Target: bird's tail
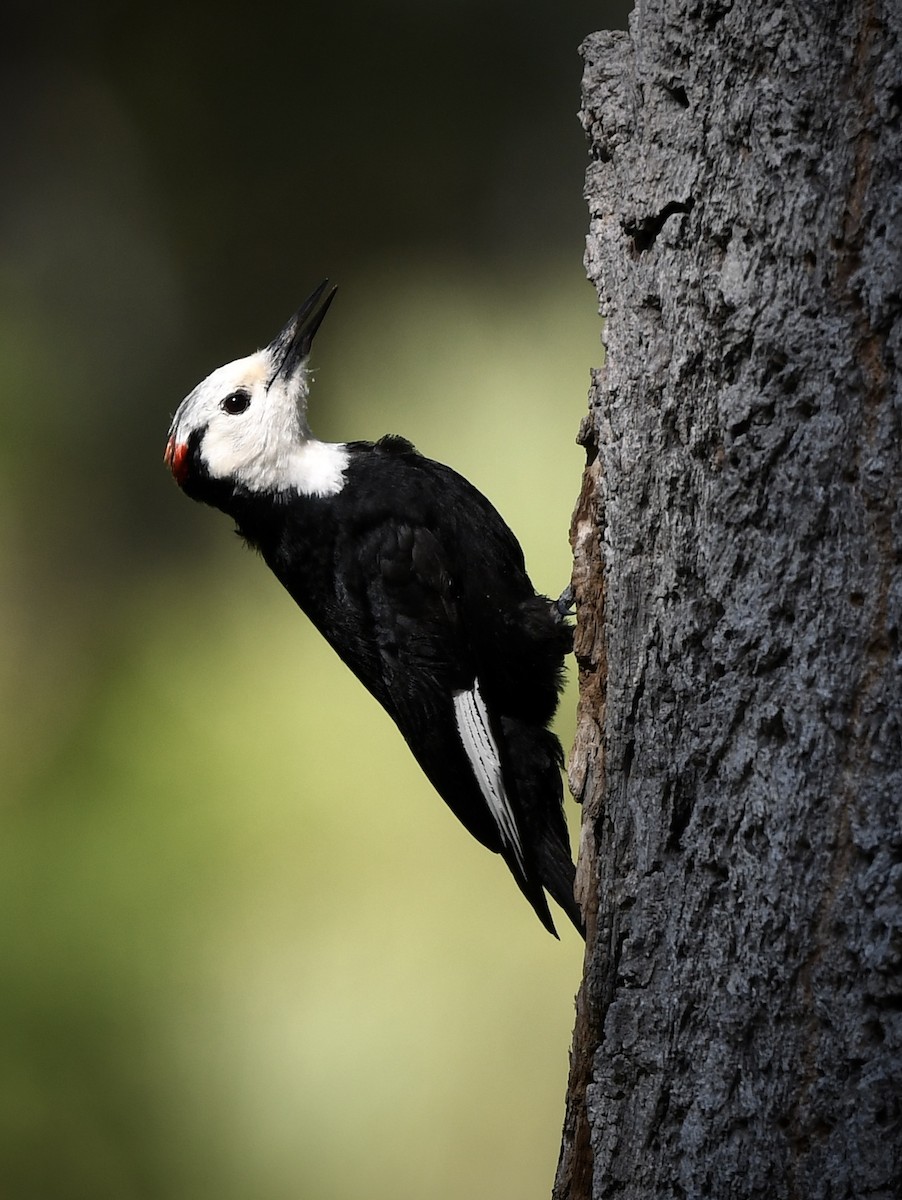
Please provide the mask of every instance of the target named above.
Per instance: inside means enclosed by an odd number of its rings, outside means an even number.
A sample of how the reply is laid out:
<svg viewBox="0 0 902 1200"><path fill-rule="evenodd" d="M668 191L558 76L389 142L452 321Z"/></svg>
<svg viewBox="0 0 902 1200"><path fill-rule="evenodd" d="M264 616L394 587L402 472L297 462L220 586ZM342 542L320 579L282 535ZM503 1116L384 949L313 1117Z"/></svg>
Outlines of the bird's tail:
<svg viewBox="0 0 902 1200"><path fill-rule="evenodd" d="M563 752L557 737L547 729L526 724L511 718L503 718L506 778L513 781L518 824L522 824L522 831L527 857L525 877L509 863L519 885L544 925L557 936L544 893L548 893L564 911L580 934L585 938L585 927L574 894L575 868L572 860L569 836L563 810L563 787L562 780Z"/></svg>

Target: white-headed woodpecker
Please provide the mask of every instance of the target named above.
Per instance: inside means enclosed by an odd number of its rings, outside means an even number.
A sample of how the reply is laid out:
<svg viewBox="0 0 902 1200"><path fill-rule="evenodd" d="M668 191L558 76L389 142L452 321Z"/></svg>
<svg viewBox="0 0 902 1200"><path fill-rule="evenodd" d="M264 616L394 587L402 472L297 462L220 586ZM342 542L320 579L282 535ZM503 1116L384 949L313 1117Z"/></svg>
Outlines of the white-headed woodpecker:
<svg viewBox="0 0 902 1200"><path fill-rule="evenodd" d="M582 920L573 895L574 872L562 802L562 746L547 726L555 710L572 633L555 603L537 594L528 577L518 541L489 501L458 473L419 454L403 437L387 436L376 442L324 443L313 437L307 424L308 360L312 341L336 292L322 283L267 348L215 370L183 400L171 424L164 460L186 495L220 509L236 522L239 534L258 551L298 605L393 719L429 780L472 836L502 857L545 927L555 934L545 889L582 933Z"/></svg>

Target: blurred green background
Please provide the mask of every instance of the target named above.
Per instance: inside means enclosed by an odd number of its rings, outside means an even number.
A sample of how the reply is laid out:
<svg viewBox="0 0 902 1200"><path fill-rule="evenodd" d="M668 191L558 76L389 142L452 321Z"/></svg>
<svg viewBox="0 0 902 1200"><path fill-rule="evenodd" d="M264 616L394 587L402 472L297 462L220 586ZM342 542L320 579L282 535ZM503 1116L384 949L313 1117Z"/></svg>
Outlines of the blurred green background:
<svg viewBox="0 0 902 1200"><path fill-rule="evenodd" d="M567 529L583 462L574 440L599 347L595 298L582 270L584 141L577 119L581 39L595 28L625 25L624 4L474 1L254 5L139 3L9 3L1 51L0 333L4 382L0 474L0 673L2 713L0 897L0 1196L18 1200L123 1200L546 1197L556 1162L581 945L560 919L561 945L544 933L499 860L469 839L422 778L393 727L218 514L185 501L161 465L165 431L178 401L211 369L268 341L314 285L327 274L341 289L317 342L312 428L328 439L404 433L429 455L452 463L490 496L521 537L536 586L556 595L570 576ZM558 719L565 746L573 738L573 681Z"/></svg>

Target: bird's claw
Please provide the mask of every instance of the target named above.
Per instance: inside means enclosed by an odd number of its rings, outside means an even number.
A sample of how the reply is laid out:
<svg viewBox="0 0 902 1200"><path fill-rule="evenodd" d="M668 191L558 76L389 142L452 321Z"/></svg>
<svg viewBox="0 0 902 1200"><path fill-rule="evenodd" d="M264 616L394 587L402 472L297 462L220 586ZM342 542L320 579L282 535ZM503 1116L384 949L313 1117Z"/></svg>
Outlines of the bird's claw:
<svg viewBox="0 0 902 1200"><path fill-rule="evenodd" d="M569 584L561 594L557 601L553 602L553 607L561 618L573 616L575 612L575 594L572 584Z"/></svg>

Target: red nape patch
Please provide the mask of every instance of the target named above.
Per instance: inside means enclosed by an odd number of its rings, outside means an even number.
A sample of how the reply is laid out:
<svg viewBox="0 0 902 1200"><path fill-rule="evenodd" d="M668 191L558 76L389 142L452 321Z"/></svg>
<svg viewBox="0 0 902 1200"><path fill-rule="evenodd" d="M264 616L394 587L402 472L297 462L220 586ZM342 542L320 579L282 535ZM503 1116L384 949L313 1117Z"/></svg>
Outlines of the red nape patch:
<svg viewBox="0 0 902 1200"><path fill-rule="evenodd" d="M171 436L167 443L164 455L164 461L171 471L172 475L179 484L183 483L188 471L188 445L183 443L177 444Z"/></svg>

